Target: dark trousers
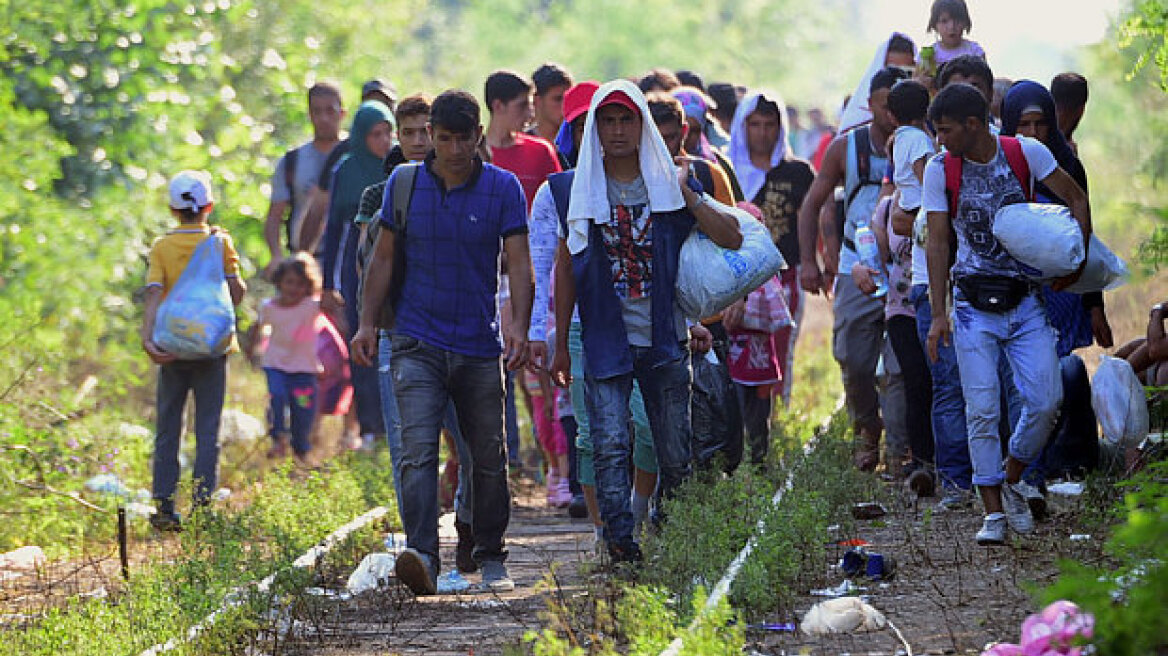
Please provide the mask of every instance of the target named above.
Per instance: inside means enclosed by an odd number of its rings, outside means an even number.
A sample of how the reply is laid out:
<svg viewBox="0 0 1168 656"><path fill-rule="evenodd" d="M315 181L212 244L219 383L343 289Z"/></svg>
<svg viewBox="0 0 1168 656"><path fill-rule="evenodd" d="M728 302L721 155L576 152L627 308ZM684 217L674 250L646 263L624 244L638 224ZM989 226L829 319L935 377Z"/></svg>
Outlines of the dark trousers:
<svg viewBox="0 0 1168 656"><path fill-rule="evenodd" d="M218 438L226 386L226 355L216 358L201 360L176 361L160 365L157 389L157 410L155 448L153 463L153 498L172 503L180 473L179 452L183 427L183 415L188 395L193 393L195 402L196 453L193 472L194 478L194 499L196 504L206 503L217 486L219 447Z"/></svg>
<svg viewBox="0 0 1168 656"><path fill-rule="evenodd" d="M906 400L906 423L913 460L913 468L934 466L934 438L932 426L933 383L928 360L919 340L915 318L898 315L887 320L887 332L903 376Z"/></svg>

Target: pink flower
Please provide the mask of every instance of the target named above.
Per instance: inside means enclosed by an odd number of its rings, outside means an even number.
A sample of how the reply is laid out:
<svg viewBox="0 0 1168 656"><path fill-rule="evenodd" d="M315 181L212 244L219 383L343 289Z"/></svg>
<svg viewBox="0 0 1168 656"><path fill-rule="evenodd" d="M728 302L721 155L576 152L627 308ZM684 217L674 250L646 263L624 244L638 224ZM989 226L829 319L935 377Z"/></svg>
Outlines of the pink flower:
<svg viewBox="0 0 1168 656"><path fill-rule="evenodd" d="M1074 646L1077 642L1089 641L1093 636L1094 617L1090 614L1082 612L1080 608L1072 602L1061 600L1051 604L1040 613L1029 616L1022 625L1022 637L1021 644L1023 656L1079 656L1081 649Z"/></svg>

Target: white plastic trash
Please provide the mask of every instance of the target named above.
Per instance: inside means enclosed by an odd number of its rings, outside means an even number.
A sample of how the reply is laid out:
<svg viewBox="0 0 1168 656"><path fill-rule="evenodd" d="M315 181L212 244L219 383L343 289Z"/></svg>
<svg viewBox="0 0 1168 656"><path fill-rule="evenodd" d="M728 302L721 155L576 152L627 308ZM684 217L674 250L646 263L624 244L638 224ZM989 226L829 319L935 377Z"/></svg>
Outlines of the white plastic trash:
<svg viewBox="0 0 1168 656"><path fill-rule="evenodd" d="M1092 406L1103 430L1104 436L1112 443L1123 447L1135 445L1144 440L1149 431L1149 415L1144 389L1131 367L1125 360L1109 356L1102 355L1092 383Z"/></svg>
<svg viewBox="0 0 1168 656"><path fill-rule="evenodd" d="M1034 203L1018 203L1004 206L996 213L992 229L994 236L1011 256L1030 269L1026 273L1036 280L1051 280L1077 271L1085 256L1082 230L1068 208L1062 205Z"/></svg>
<svg viewBox="0 0 1168 656"><path fill-rule="evenodd" d="M0 570L26 571L35 569L44 565L46 561L46 555L40 546L26 546L0 555Z"/></svg>
<svg viewBox="0 0 1168 656"><path fill-rule="evenodd" d="M393 574L396 559L394 555L386 553L373 553L365 556L350 576L345 587L351 595L357 595L376 588Z"/></svg>
<svg viewBox="0 0 1168 656"><path fill-rule="evenodd" d="M765 226L747 212L709 200L719 210L733 214L738 220L743 240L739 250L727 249L717 245L706 235L695 227L682 246L676 283L677 301L682 312L691 319L700 319L712 316L759 287L786 265Z"/></svg>
<svg viewBox="0 0 1168 656"><path fill-rule="evenodd" d="M112 474L106 473L94 476L87 480L85 484L86 489L98 493L105 493L128 498L132 496L131 490L116 476Z"/></svg>
<svg viewBox="0 0 1168 656"><path fill-rule="evenodd" d="M805 614L800 625L801 630L808 635L827 635L873 631L887 627L887 619L877 610L857 597L842 597L817 603Z"/></svg>

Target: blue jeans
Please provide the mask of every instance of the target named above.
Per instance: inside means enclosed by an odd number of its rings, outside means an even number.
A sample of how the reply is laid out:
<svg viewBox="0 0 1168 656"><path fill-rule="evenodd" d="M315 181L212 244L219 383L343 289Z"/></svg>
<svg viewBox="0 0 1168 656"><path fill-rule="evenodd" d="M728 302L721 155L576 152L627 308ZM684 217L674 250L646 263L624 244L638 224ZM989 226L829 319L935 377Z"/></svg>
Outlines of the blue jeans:
<svg viewBox="0 0 1168 656"><path fill-rule="evenodd" d="M311 449L309 438L317 410L315 401L318 389L317 376L312 373L292 373L269 367L264 367L269 393L269 419L271 424L272 438L276 438L282 433L289 432L291 445L296 454L304 455Z"/></svg>
<svg viewBox="0 0 1168 656"><path fill-rule="evenodd" d="M394 392L391 368L392 353L390 336L387 330L379 330L379 338L378 363L377 368L382 416L386 428L387 442L390 454L394 485L399 512L401 508L400 478L401 436L401 420Z"/></svg>
<svg viewBox="0 0 1168 656"><path fill-rule="evenodd" d="M1000 485L1004 480L999 426L1001 415L1000 359L1003 354L1009 361L1021 402L1021 413L1008 442L1008 455L1027 464L1038 458L1055 424L1062 397L1062 384L1055 344L1055 336L1041 302L1035 294L1028 295L1017 307L1002 313L993 313L975 309L957 290L954 301L954 344L961 373L962 390L966 401L966 422L969 433L969 448L974 471L972 482L979 486Z"/></svg>
<svg viewBox="0 0 1168 656"><path fill-rule="evenodd" d="M938 344L938 358L936 362L928 360L932 381L932 427L934 439L934 455L936 470L944 487L954 487L966 490L970 489L972 480L972 467L966 428L965 405L955 349L951 339L948 344ZM927 338L932 322L931 306L927 285L913 285L910 297L916 311L916 328L923 348L927 348Z"/></svg>
<svg viewBox="0 0 1168 656"><path fill-rule="evenodd" d="M594 450L585 393L584 356L579 322L572 322L569 331L569 349L572 365L572 380L570 391L577 427L575 442L576 453L577 477L580 485L596 486L596 479L594 461ZM630 402L630 411L634 427L633 464L637 469L654 474L658 472L657 460L643 398L639 385L634 381Z"/></svg>
<svg viewBox="0 0 1168 656"><path fill-rule="evenodd" d="M159 500L173 500L180 473L179 453L183 424L183 415L188 395L193 392L195 405L196 454L193 471L195 487L194 496L196 504L208 502L217 485L219 448L219 429L226 388L227 357L223 357L202 360L175 361L159 366L156 403L156 430L153 465L152 497Z"/></svg>
<svg viewBox="0 0 1168 656"><path fill-rule="evenodd" d="M598 503L604 524L604 537L613 548L628 549L634 543L634 520L630 504L629 458L630 454L629 407L634 378L640 384L651 429L659 470L657 496L668 498L690 474L692 432L690 406L692 375L688 353L672 361L650 365L650 348L630 346L633 362L633 372L603 379L586 376L585 395L593 444Z"/></svg>
<svg viewBox="0 0 1168 656"><path fill-rule="evenodd" d="M449 403L453 401L461 431L469 450L468 463L473 464L472 528L475 536L474 559L478 562L506 559L504 535L511 516L503 432L504 414L503 376L499 358L479 358L447 351L408 336L391 336L393 386L401 417L402 432L401 475L402 518L408 546L428 556L438 570L439 560L437 478L439 451L439 431Z"/></svg>

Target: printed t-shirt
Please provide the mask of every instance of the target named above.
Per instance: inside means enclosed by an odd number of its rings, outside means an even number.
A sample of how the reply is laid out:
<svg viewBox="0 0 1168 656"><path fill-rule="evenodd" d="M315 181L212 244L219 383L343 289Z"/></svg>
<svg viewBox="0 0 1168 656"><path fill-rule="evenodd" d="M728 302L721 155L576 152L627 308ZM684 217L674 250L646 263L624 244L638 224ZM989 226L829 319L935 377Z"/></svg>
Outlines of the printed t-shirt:
<svg viewBox="0 0 1168 656"><path fill-rule="evenodd" d="M156 240L150 250L147 277L147 286L162 286L163 298L178 280L195 250L210 234L210 227L205 224L195 226L181 227ZM216 232L223 244L223 264L225 276L229 278L237 278L239 274L239 256L234 247L230 235L222 228Z"/></svg>
<svg viewBox="0 0 1168 656"><path fill-rule="evenodd" d="M765 224L784 259L789 265L794 266L800 262L800 250L798 241L797 224L798 213L804 198L814 178L814 172L809 163L800 159L786 158L768 172L763 185L752 201L762 212Z"/></svg>
<svg viewBox="0 0 1168 656"><path fill-rule="evenodd" d="M642 177L638 176L635 180L628 182L618 181L611 177L606 177L608 196L612 214L610 223L601 225L604 249L611 265L613 286L622 305L622 312L629 344L644 347L652 347L651 302L653 281L652 250L652 216L649 206L648 192ZM686 333L685 321L676 306L673 313L680 341Z"/></svg>
<svg viewBox="0 0 1168 656"><path fill-rule="evenodd" d="M323 370L317 352L318 335L323 328L324 319L317 299L305 298L295 306L284 306L272 299L265 300L260 307L259 320L267 329L269 336L266 350L263 355L263 366L288 373L319 373Z"/></svg>
<svg viewBox="0 0 1168 656"><path fill-rule="evenodd" d="M957 237L958 251L951 275L955 280L974 275L1026 278L1020 264L1009 255L994 236L992 231L996 213L1001 207L1027 201L1022 186L1010 167L998 141L998 150L988 163L982 164L964 159L961 186L956 215L949 218ZM949 212L945 183L944 152L930 159L925 171L921 212ZM1058 167L1054 157L1044 144L1033 139L1019 136L1023 154L1035 179L1044 180Z"/></svg>
<svg viewBox="0 0 1168 656"><path fill-rule="evenodd" d="M515 174L522 186L526 202L526 207L529 212L539 186L552 174L562 171L554 148L551 144L540 138L520 133L515 135L515 144L506 148L492 148L491 153L492 164Z"/></svg>

